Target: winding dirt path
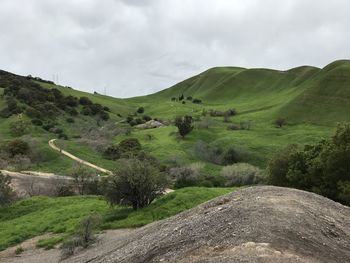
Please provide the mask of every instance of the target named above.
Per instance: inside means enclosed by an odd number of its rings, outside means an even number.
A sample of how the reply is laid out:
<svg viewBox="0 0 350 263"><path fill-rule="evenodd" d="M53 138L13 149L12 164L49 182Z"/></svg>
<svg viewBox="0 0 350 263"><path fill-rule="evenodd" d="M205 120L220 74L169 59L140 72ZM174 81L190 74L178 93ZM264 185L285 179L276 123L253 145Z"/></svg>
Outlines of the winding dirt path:
<svg viewBox="0 0 350 263"><path fill-rule="evenodd" d="M90 167L101 172L108 174L112 174L112 171L108 170L93 164L84 160L83 160L76 156L60 148L55 145L55 141L58 139L51 139L48 143L51 148L72 159L80 163Z"/></svg>

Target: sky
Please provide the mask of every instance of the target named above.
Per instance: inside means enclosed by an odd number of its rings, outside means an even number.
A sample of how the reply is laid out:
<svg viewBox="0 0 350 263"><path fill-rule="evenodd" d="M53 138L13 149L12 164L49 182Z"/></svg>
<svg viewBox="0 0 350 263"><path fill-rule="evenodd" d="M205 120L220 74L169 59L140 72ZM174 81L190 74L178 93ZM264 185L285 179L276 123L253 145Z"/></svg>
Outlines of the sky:
<svg viewBox="0 0 350 263"><path fill-rule="evenodd" d="M63 85L90 92L94 91L116 97L129 97L149 94L163 89L214 66L238 66L251 68L262 67L283 70L302 65L310 65L322 67L335 60L350 58L350 1L344 0L166 0L0 0L0 69L23 75L31 75L55 81Z"/></svg>

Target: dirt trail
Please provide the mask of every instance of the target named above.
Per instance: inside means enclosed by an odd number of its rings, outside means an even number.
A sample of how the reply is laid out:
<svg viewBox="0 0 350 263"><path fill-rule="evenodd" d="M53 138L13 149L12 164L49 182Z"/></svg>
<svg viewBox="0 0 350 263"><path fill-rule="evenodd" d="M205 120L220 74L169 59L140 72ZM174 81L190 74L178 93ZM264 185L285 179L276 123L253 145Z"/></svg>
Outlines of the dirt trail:
<svg viewBox="0 0 350 263"><path fill-rule="evenodd" d="M101 172L108 174L112 174L112 171L108 170L93 164L89 162L85 161L74 155L60 148L55 145L55 141L58 139L51 139L49 142L49 146L53 149L70 158L80 163L90 167Z"/></svg>

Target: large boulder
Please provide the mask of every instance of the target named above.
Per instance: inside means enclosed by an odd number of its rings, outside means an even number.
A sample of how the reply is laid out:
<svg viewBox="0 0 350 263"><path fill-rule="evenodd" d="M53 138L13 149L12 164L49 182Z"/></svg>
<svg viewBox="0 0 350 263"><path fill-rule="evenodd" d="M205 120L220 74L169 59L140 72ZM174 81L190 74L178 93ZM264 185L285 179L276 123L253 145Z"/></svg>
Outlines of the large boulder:
<svg viewBox="0 0 350 263"><path fill-rule="evenodd" d="M68 262L123 262L127 263L156 262L173 262L184 263L201 262L211 263L246 262L252 263L256 262L313 263L341 263L350 262L350 208L315 194L298 190L268 186L247 188L215 199L190 210L168 219L148 225L131 233L121 241L102 244L65 261Z"/></svg>

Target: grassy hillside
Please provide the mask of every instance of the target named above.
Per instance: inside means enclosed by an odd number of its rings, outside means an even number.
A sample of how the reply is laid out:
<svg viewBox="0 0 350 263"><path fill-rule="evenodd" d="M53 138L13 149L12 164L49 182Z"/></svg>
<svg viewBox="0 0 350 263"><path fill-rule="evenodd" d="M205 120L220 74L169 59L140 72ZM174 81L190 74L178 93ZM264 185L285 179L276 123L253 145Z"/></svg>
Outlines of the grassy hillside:
<svg viewBox="0 0 350 263"><path fill-rule="evenodd" d="M135 110L139 107L144 107L145 112L133 117L140 118L144 115L159 119L172 120L178 115L192 115L196 120L196 128L183 140L177 139L175 127L171 125L160 129L144 130L132 129L131 134L115 136L112 141L116 143L126 138L135 137L140 140L144 148L164 162L174 157L182 159L186 163L202 161L194 152L195 143L200 140L224 146L234 145L245 149L250 154L244 161L263 167L271 156L279 149L291 143L311 144L331 135L338 121L350 121L350 61L343 60L334 62L322 69L308 66L304 66L285 71L265 69L249 69L234 67L219 67L211 69L177 84L172 87L151 95L127 99L118 99L97 94L90 94L69 88L43 82L36 82L48 89L56 88L64 94L79 97L86 96L94 102L108 107L110 118L108 122L98 124L95 118L80 115L75 118L75 123L67 123L65 114L57 118L58 124L70 138L66 141L60 140L58 145L82 158L111 170L116 164L103 158L101 153L89 145L83 143L79 138L83 126L101 128L109 123L117 123L119 127L132 128L127 124L119 123L129 115L135 115ZM54 136L38 127L31 127L30 134L38 140L40 149L45 152L46 160L31 169L66 173L74 163L48 147L47 141ZM204 129L199 127L200 120L206 119L202 116L203 111L218 110L224 111L230 108L235 108L239 114L231 118L231 123L224 123L222 117L209 117L211 127ZM7 119L0 119L0 129L1 141L8 141L14 138L9 132L9 124L17 119L15 115ZM185 98L189 96L202 100L202 104L195 104L185 99L185 104L170 100L183 94ZM244 122L251 122L251 130L227 130L228 126L234 124L238 126ZM204 167L208 173L217 174L222 167L207 162ZM273 122L278 118L285 118L288 124L282 128L276 128ZM4 98L0 97L0 111L5 105Z"/></svg>
<svg viewBox="0 0 350 263"><path fill-rule="evenodd" d="M110 208L103 198L94 196L83 196L52 198L46 197L35 197L20 201L8 208L0 208L0 250L23 241L32 237L46 233L55 233L60 235L41 244L52 245L52 242L59 242L68 234L72 233L79 222L85 217L93 213L101 214L103 219L101 227L105 229L116 228L127 228L141 226L152 222L158 220L166 218L193 207L208 200L235 190L227 188L223 189L197 188L185 188L174 192L160 198L149 206L136 212L127 208L120 207Z"/></svg>

